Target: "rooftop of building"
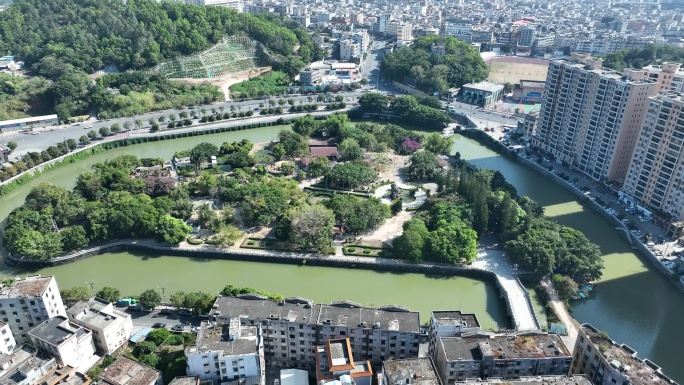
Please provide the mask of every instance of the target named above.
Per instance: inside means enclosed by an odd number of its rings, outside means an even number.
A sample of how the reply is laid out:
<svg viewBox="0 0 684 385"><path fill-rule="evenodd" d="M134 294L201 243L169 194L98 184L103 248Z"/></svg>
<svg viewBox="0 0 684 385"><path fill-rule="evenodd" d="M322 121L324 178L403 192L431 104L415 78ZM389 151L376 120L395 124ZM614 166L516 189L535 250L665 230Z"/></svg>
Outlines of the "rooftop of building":
<svg viewBox="0 0 684 385"><path fill-rule="evenodd" d="M480 327L480 325L476 315L472 313L463 313L460 311L433 311L432 313L433 317L437 320L440 325L449 325L465 327Z"/></svg>
<svg viewBox="0 0 684 385"><path fill-rule="evenodd" d="M213 316L258 319L285 320L290 322L320 324L327 324L335 326L364 327L418 333L420 326L419 313L409 311L396 306L389 306L378 309L372 308L363 308L358 304L348 301L335 302L329 305L314 304L309 300L301 298L288 298L281 302L265 299L257 295L243 295L239 297L218 297L211 312Z"/></svg>
<svg viewBox="0 0 684 385"><path fill-rule="evenodd" d="M33 346L28 344L24 344L10 353L0 355L0 367L8 366L4 369L0 369L0 384L7 385L14 385L22 383L26 379L25 374L37 369L42 368L50 370L50 365L57 365L54 359L45 355Z"/></svg>
<svg viewBox="0 0 684 385"><path fill-rule="evenodd" d="M525 80L521 79L519 84L523 87L531 87L544 88L546 83L545 81L529 80Z"/></svg>
<svg viewBox="0 0 684 385"><path fill-rule="evenodd" d="M589 379L582 375L575 375L573 376L549 376L527 377L522 377L516 380L489 379L485 380L472 380L464 382L467 384L469 383L481 385L494 385L498 384L505 385L592 385L592 383Z"/></svg>
<svg viewBox="0 0 684 385"><path fill-rule="evenodd" d="M54 346L58 346L68 339L74 336L78 338L86 334L92 333L90 331L78 325L68 321L66 317L58 315L41 323L29 331L29 335Z"/></svg>
<svg viewBox="0 0 684 385"><path fill-rule="evenodd" d="M419 358L392 360L384 361L382 365L384 374L388 379L390 384L409 383L417 385L443 385L437 373L431 358L423 357Z"/></svg>
<svg viewBox="0 0 684 385"><path fill-rule="evenodd" d="M0 299L13 298L21 298L40 297L44 294L54 277L50 276L45 276L36 275L32 276L28 276L25 278L19 278L14 280L7 286L3 286L0 290Z"/></svg>
<svg viewBox="0 0 684 385"><path fill-rule="evenodd" d="M463 84L463 88L465 88L474 89L479 91L490 92L495 92L501 89L503 89L503 85L501 85L485 81L481 81L483 82Z"/></svg>
<svg viewBox="0 0 684 385"><path fill-rule="evenodd" d="M625 344L619 344L612 340L589 324L581 324L581 330L591 341L601 353L612 367L620 371L626 377L630 379L632 385L668 385L677 384L673 380L666 376L656 364L647 359L641 359L637 356L637 352Z"/></svg>
<svg viewBox="0 0 684 385"><path fill-rule="evenodd" d="M110 325L115 323L118 319L127 317L128 316L124 313L112 308L108 309L107 308L110 304L109 302L98 298L94 298L87 301L80 301L67 310L67 314L72 318L74 318L92 327L103 329L107 328Z"/></svg>
<svg viewBox="0 0 684 385"><path fill-rule="evenodd" d="M170 385L197 385L200 383L199 376L178 376L173 379L169 384Z"/></svg>
<svg viewBox="0 0 684 385"><path fill-rule="evenodd" d="M147 385L154 382L162 374L158 370L133 360L122 355L120 356L100 374L101 383L115 385Z"/></svg>
<svg viewBox="0 0 684 385"><path fill-rule="evenodd" d="M326 346L327 360L331 371L346 370L353 368L351 349L349 341L349 339L335 339L326 341Z"/></svg>
<svg viewBox="0 0 684 385"><path fill-rule="evenodd" d="M186 353L199 353L211 351L222 351L224 356L229 356L256 353L258 344L258 327L254 326L244 327L239 327L239 319L235 318L228 323L222 324L218 324L214 322L202 322L200 328L195 345L192 345L187 348ZM238 325L234 325L237 321Z"/></svg>
<svg viewBox="0 0 684 385"><path fill-rule="evenodd" d="M448 361L467 360L479 360L483 356L493 356L497 359L524 358L541 358L570 356L569 352L560 338L554 334L487 335L476 334L474 335L465 335L461 337L453 337L441 338L441 343Z"/></svg>
<svg viewBox="0 0 684 385"><path fill-rule="evenodd" d="M68 366L55 366L40 378L36 383L42 385L55 385L59 384L66 385L88 385L92 380L86 375L80 372L76 372L76 368L66 365Z"/></svg>

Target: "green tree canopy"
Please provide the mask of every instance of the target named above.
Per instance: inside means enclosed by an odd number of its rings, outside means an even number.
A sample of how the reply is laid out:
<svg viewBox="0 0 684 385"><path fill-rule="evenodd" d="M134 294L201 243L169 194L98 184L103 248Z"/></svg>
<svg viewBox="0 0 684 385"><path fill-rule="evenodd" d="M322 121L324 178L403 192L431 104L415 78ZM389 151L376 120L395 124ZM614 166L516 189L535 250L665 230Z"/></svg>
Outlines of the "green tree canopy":
<svg viewBox="0 0 684 385"><path fill-rule="evenodd" d="M139 301L143 307L149 309L153 309L161 304L161 295L155 289L150 289L143 292L139 297Z"/></svg>
<svg viewBox="0 0 684 385"><path fill-rule="evenodd" d="M367 92L362 94L358 101L359 106L366 111L375 112L379 112L385 109L388 103L388 99L386 95L378 92Z"/></svg>
<svg viewBox="0 0 684 385"><path fill-rule="evenodd" d="M115 303L121 298L121 292L117 289L112 287L108 287L106 286L96 292L96 297L103 299L110 302Z"/></svg>
<svg viewBox="0 0 684 385"><path fill-rule="evenodd" d="M334 216L332 211L320 205L303 205L291 212L290 217L293 239L299 244L305 247L313 247L319 249L329 246L332 239L334 220Z"/></svg>

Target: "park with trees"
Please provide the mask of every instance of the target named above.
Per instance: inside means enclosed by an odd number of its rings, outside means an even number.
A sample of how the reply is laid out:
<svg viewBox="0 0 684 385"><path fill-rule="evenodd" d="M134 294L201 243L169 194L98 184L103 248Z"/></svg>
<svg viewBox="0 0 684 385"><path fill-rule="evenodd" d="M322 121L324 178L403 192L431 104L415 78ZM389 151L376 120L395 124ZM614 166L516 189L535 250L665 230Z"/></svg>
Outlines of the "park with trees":
<svg viewBox="0 0 684 385"><path fill-rule="evenodd" d="M406 84L408 80L412 80L416 88L429 94L436 92L442 93L453 87L461 87L464 83L477 82L485 80L489 71L478 51L470 45L453 37L425 36L417 39L410 46L398 48L383 58L380 68L385 78L399 81ZM444 46L443 54L433 52L433 46Z"/></svg>

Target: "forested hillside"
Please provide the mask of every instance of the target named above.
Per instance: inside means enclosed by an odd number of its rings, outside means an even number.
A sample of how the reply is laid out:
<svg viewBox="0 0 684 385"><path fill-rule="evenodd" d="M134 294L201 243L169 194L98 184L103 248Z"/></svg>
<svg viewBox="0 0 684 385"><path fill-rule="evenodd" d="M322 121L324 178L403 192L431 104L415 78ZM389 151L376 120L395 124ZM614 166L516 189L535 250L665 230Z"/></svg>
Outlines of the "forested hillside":
<svg viewBox="0 0 684 385"><path fill-rule="evenodd" d="M240 14L224 7L203 7L172 2L157 2L153 0L19 0L0 14L0 54L12 54L23 60L36 77L28 81L8 77L0 80L0 120L40 114L57 113L61 121L87 112L95 106L104 118L120 115L128 115L198 103L208 103L219 99L222 95L214 85L190 85L169 81L158 76L139 73L132 75L106 75L93 86L86 75L114 63L121 71L149 69L161 60L205 50L225 36L246 35L261 42L270 54L272 66L293 77L308 61L322 59L323 53L313 42L310 36L294 21L275 15ZM119 93L113 93L106 88L124 86Z"/></svg>
<svg viewBox="0 0 684 385"><path fill-rule="evenodd" d="M62 64L70 64L80 71L91 72L98 70L109 64L116 64L121 70L134 69L145 69L157 64L162 59L185 55L206 49L220 40L223 36L245 34L261 42L274 55L276 62L287 70L291 67L301 67L314 56L320 58L322 53L296 22L283 20L278 16L239 14L230 9L221 7L202 7L172 2L157 2L153 0L130 0L126 1L100 0L20 0L0 14L0 53L16 55L38 71L42 75L50 77L55 57ZM298 42L301 46L295 54L294 49Z"/></svg>
<svg viewBox="0 0 684 385"><path fill-rule="evenodd" d="M477 50L468 44L447 36L442 44L439 36L428 36L417 39L411 46L399 48L384 58L381 64L381 69L384 75L392 80L396 80L400 82L406 82L406 76L416 81L418 89L428 92L443 92L452 87L459 87L465 83L481 81L488 76L488 68ZM431 46L444 44L445 55L439 55L431 52Z"/></svg>
<svg viewBox="0 0 684 385"><path fill-rule="evenodd" d="M606 56L603 65L604 67L620 71L626 68L641 68L648 65L664 61L668 61L682 63L684 60L684 49L668 45L662 46L657 46L652 44L642 49L637 48L629 50L622 50Z"/></svg>

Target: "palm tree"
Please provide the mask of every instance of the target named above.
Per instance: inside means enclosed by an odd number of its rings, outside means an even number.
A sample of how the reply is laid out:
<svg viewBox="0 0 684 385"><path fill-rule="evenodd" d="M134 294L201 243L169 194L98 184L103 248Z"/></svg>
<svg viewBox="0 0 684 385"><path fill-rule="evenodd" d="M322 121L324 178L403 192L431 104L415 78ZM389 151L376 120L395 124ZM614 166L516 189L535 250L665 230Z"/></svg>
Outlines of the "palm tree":
<svg viewBox="0 0 684 385"><path fill-rule="evenodd" d="M198 119L198 114L200 114L196 111L198 110L193 110L192 112L193 118Z"/></svg>
<svg viewBox="0 0 684 385"><path fill-rule="evenodd" d="M259 107L262 108L264 107L264 103L262 101L260 104L259 102Z"/></svg>
<svg viewBox="0 0 684 385"><path fill-rule="evenodd" d="M307 96L307 98L306 98L309 103L311 103L313 101L313 97L311 96Z"/></svg>
<svg viewBox="0 0 684 385"><path fill-rule="evenodd" d="M157 119L159 123L163 124L165 122L166 118L164 115L162 115Z"/></svg>
<svg viewBox="0 0 684 385"><path fill-rule="evenodd" d="M270 99L268 100L269 106L273 107L276 103L273 99Z"/></svg>
<svg viewBox="0 0 684 385"><path fill-rule="evenodd" d="M126 131L130 130L130 129L132 125L133 124L129 121L127 121L123 123L123 126Z"/></svg>
<svg viewBox="0 0 684 385"><path fill-rule="evenodd" d="M225 107L224 106L220 106L219 109L219 111L223 114L225 110Z"/></svg>
<svg viewBox="0 0 684 385"><path fill-rule="evenodd" d="M215 107L214 109L212 106L211 110L212 114L214 114L215 115L217 111Z"/></svg>
<svg viewBox="0 0 684 385"><path fill-rule="evenodd" d="M171 122L174 122L176 119L176 115L174 114L170 114L169 117L168 117Z"/></svg>
<svg viewBox="0 0 684 385"><path fill-rule="evenodd" d="M179 114L180 118L185 119L188 117L188 113L184 111Z"/></svg>
<svg viewBox="0 0 684 385"><path fill-rule="evenodd" d="M136 127L141 128L142 128L143 124L142 120L138 119L136 119L134 123L135 123Z"/></svg>
<svg viewBox="0 0 684 385"><path fill-rule="evenodd" d="M206 109L202 108L200 111L203 117L204 116L206 115Z"/></svg>
<svg viewBox="0 0 684 385"><path fill-rule="evenodd" d="M236 106L232 105L230 107L231 112L234 112L235 111L235 107Z"/></svg>

